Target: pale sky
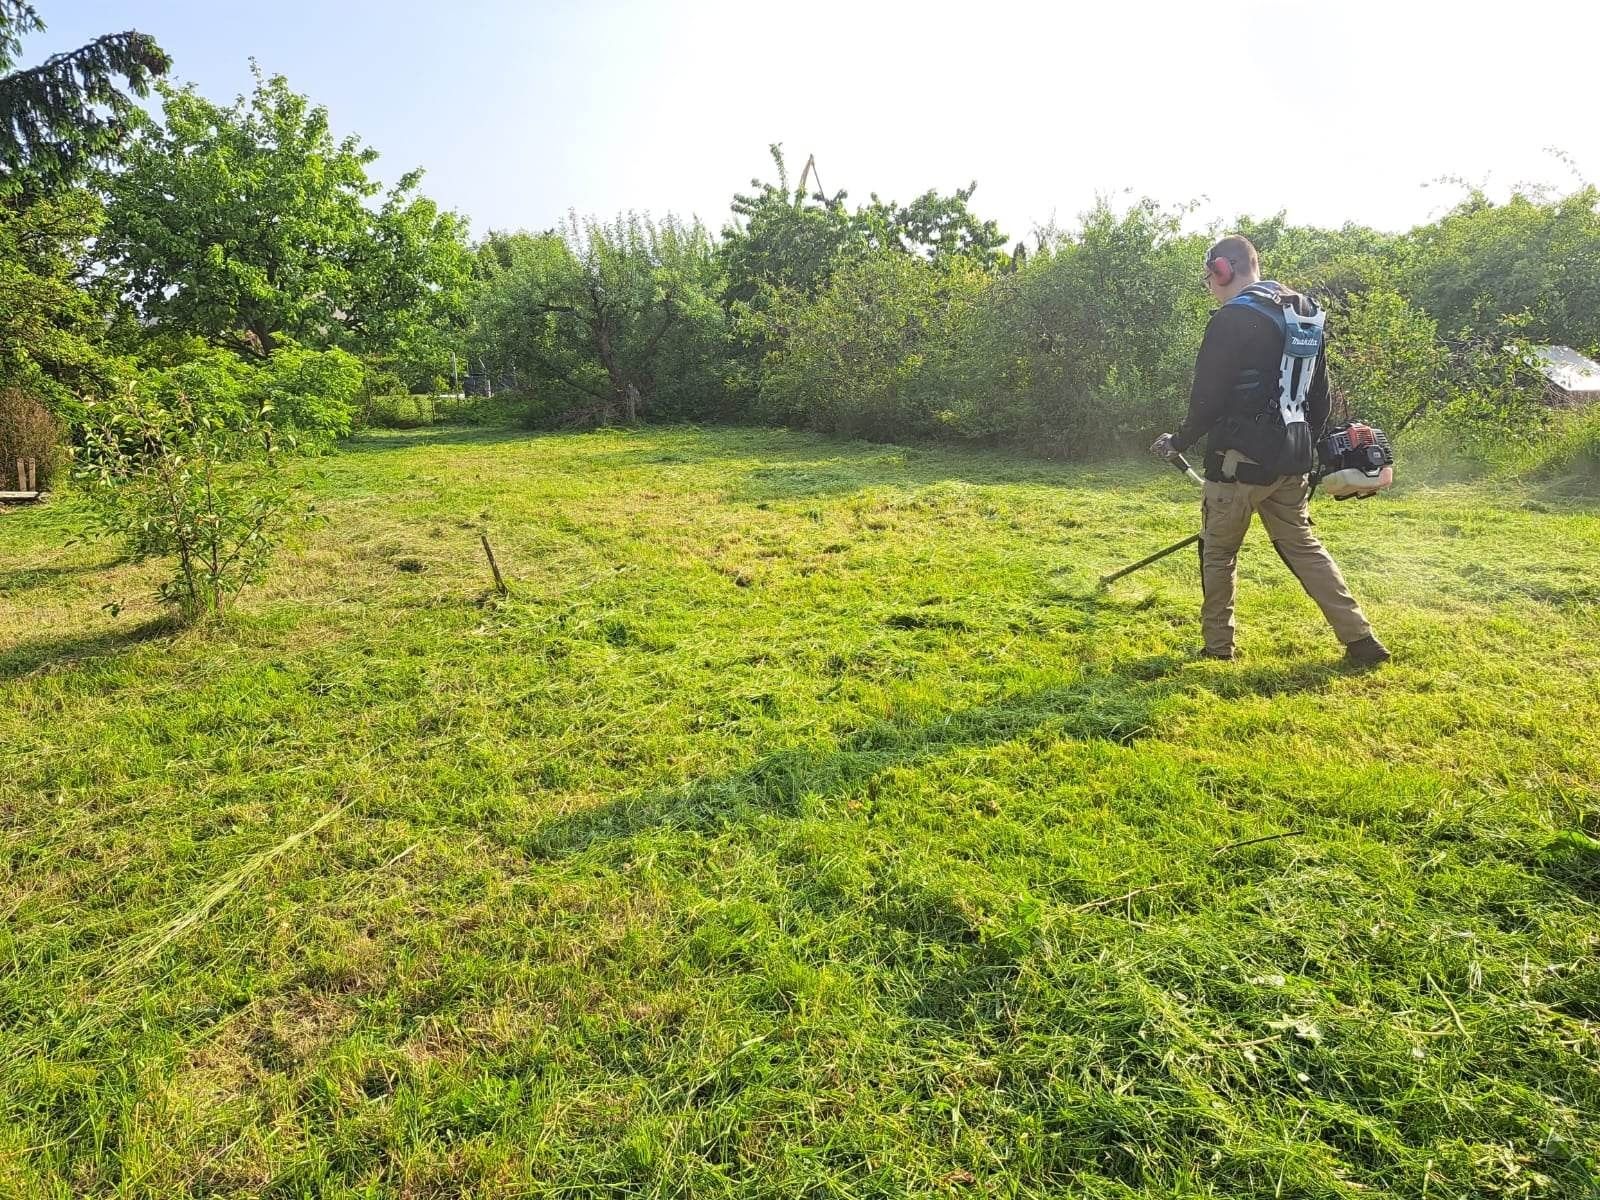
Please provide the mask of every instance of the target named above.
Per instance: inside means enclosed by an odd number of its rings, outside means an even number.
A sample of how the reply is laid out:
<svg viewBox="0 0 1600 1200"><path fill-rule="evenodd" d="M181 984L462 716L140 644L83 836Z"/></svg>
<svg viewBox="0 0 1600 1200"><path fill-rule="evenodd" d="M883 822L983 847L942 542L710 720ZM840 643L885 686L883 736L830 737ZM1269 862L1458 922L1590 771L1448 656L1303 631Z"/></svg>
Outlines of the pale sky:
<svg viewBox="0 0 1600 1200"><path fill-rule="evenodd" d="M813 152L826 188L901 200L978 181L973 206L1015 239L1052 218L1068 225L1100 195L1203 205L1191 223L1242 212L1335 226L1349 220L1397 230L1437 215L1462 193L1429 181L1459 175L1500 194L1520 180L1570 187L1574 176L1545 149L1563 149L1590 179L1600 175L1600 1L1377 0L1039 3L726 2L321 0L274 0L249 6L217 0L33 0L51 29L27 41L26 61L130 26L155 35L175 60L174 76L223 101L249 88L248 57L329 108L337 133L357 133L383 155L376 168L386 180L422 165L425 192L472 218L473 229L551 227L571 208L607 217L627 209L694 214L720 230L733 192L771 174L766 145L782 141L795 173Z"/></svg>

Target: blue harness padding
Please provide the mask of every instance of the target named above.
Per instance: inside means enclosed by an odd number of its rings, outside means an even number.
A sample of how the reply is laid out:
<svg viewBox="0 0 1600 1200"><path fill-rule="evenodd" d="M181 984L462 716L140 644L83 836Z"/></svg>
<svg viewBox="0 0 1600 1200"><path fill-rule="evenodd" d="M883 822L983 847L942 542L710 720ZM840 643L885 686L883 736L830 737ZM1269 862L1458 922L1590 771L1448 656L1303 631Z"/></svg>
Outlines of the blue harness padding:
<svg viewBox="0 0 1600 1200"><path fill-rule="evenodd" d="M1309 297L1304 299L1311 312L1303 315L1296 308L1294 295L1275 282L1263 281L1251 285L1227 304L1240 305L1262 314L1274 323L1282 336L1284 348L1281 361L1277 405L1285 427L1298 422L1304 424L1309 389L1315 370L1316 358L1323 348L1325 315ZM1258 373L1251 372L1253 385Z"/></svg>

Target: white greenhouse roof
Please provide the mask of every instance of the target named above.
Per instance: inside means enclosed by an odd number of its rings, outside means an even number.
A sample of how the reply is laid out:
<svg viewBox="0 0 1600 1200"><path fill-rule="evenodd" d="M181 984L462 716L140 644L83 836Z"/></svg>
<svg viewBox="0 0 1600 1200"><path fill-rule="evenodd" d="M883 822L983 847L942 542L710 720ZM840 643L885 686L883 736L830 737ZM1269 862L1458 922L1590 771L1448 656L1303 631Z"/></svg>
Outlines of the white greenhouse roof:
<svg viewBox="0 0 1600 1200"><path fill-rule="evenodd" d="M1538 362L1538 367L1548 380L1566 392L1600 393L1600 364L1567 346L1539 346L1533 348L1533 353Z"/></svg>

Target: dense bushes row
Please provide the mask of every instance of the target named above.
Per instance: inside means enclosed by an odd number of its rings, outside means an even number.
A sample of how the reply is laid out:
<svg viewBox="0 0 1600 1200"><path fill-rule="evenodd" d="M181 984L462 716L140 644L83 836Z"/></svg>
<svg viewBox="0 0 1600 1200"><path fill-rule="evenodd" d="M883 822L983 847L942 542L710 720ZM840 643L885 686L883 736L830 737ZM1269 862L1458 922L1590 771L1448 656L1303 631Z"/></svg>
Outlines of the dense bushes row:
<svg viewBox="0 0 1600 1200"><path fill-rule="evenodd" d="M778 179L734 200L735 220L715 240L700 226L633 216L613 223L577 222L544 234L493 234L478 250L473 355L529 382L531 419L543 423L648 419L753 420L879 439L928 437L1018 445L1066 456L1084 456L1138 443L1178 418L1211 303L1199 281L1204 248L1218 230L1186 229L1186 214L1143 202L1119 211L1102 202L1072 231L1047 231L1005 253L997 229L971 215L969 188L900 207L878 200L851 210L844 197L791 189L777 150ZM1438 223L1401 235L1292 226L1281 217L1232 223L1258 243L1267 275L1316 293L1330 312L1333 376L1341 410L1411 435L1441 427L1479 453L1525 445L1548 426L1539 379L1527 364L1526 344L1553 340L1593 350L1600 336L1600 222L1593 188L1554 200L1518 196L1498 205L1475 193Z"/></svg>
<svg viewBox="0 0 1600 1200"><path fill-rule="evenodd" d="M1195 285L1196 239L1179 236L1174 219L1145 204L1120 217L1103 206L1091 213L1078 237L1056 239L1011 272L985 271L960 255L943 262L884 251L842 268L811 298L795 290L779 290L757 325L767 348L752 409L760 418L877 438L934 435L989 442L1015 441L1053 453L1079 456L1106 450L1164 421L1183 386L1206 319Z"/></svg>

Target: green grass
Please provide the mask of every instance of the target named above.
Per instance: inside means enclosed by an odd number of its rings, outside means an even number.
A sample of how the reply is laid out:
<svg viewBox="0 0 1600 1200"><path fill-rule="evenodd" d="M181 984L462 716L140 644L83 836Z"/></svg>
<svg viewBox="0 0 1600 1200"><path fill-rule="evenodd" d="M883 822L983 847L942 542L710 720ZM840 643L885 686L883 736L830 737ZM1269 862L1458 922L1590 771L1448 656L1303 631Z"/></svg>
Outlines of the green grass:
<svg viewBox="0 0 1600 1200"><path fill-rule="evenodd" d="M173 632L147 595L159 568L118 563L108 546L71 544L72 500L0 515L0 1196L1481 1197L1594 1197L1600 1160L1600 518L1571 498L1465 487L1405 490L1369 505L1319 503L1318 526L1398 660L1378 673L1354 673L1257 528L1242 555L1241 662L1197 662L1195 563L1187 553L1095 595L1097 575L1191 531L1195 494L1154 466L1073 469L1009 458L817 441L776 432L665 430L549 436L444 429L364 437L305 469L323 514L223 627ZM492 599L478 532L487 529L514 594Z"/></svg>

